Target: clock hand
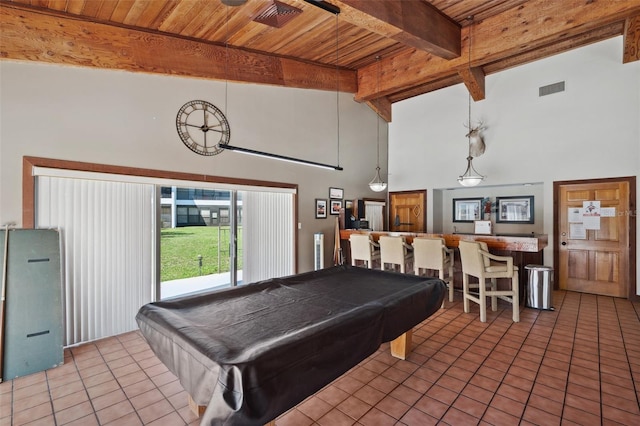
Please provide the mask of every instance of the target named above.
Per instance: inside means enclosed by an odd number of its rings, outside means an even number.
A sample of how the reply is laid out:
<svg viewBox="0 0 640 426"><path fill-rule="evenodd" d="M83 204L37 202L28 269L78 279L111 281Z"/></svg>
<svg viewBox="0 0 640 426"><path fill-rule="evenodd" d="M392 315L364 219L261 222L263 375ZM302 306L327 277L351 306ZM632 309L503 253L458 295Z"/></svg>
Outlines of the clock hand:
<svg viewBox="0 0 640 426"><path fill-rule="evenodd" d="M202 126L196 125L188 123L184 122L186 123L182 123L180 124L186 126L195 127L201 129L204 127Z"/></svg>

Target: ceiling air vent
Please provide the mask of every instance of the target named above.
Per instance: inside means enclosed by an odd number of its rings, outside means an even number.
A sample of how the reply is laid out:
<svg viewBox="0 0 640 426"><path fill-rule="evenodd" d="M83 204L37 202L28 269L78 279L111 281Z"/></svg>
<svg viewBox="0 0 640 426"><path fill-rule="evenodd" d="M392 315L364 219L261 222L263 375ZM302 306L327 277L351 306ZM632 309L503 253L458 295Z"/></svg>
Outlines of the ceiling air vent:
<svg viewBox="0 0 640 426"><path fill-rule="evenodd" d="M302 10L284 3L275 0L257 15L254 21L274 27L280 28L295 17L302 12Z"/></svg>
<svg viewBox="0 0 640 426"><path fill-rule="evenodd" d="M565 81L560 82L555 83L548 85L540 87L539 88L539 97L540 97L557 93L565 91Z"/></svg>

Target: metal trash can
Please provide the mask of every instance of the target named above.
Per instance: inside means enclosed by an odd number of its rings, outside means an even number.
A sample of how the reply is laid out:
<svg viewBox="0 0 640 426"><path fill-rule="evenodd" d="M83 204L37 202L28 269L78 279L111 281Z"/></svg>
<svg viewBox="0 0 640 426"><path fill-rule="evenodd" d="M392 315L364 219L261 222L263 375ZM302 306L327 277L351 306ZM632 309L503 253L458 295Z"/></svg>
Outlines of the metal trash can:
<svg viewBox="0 0 640 426"><path fill-rule="evenodd" d="M528 272L528 286L526 306L531 308L547 310L555 310L552 306L553 284L553 268L542 265L526 265L525 268Z"/></svg>

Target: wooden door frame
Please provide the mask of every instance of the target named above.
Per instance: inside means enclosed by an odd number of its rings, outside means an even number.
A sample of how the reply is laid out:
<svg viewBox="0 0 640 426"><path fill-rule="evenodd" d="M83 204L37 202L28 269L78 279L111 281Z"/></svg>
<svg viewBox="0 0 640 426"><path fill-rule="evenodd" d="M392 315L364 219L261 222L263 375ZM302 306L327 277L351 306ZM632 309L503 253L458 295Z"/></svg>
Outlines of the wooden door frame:
<svg viewBox="0 0 640 426"><path fill-rule="evenodd" d="M637 214L636 205L636 176L626 176L628 177L606 178L578 180L558 181L553 181L553 253L554 265L558 268L560 264L560 225L559 227L560 213L559 208L560 202L559 198L560 186L564 185L583 184L593 184L617 182L627 182L629 186L629 211L624 213L629 215L629 255L628 270L629 276L628 295L628 299L636 302L640 302L640 295L636 294L637 283L636 278L636 218ZM553 287L559 290L559 285L556 279ZM556 270L556 277L559 273Z"/></svg>
<svg viewBox="0 0 640 426"><path fill-rule="evenodd" d="M423 196L424 201L422 207L423 222L425 227L424 231L426 232L427 224L427 210L426 212L427 204L427 189L420 189L418 190L414 190L394 191L388 192L388 203L387 201L388 209L388 218L387 225L389 230L391 229L393 220L391 212L391 194L413 194L424 193L424 198Z"/></svg>

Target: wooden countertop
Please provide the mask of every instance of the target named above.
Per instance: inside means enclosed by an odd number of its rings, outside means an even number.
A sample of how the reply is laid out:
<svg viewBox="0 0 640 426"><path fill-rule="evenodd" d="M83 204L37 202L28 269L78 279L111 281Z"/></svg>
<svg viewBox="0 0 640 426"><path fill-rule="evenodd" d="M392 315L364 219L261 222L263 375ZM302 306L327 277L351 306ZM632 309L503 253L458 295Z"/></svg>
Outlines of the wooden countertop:
<svg viewBox="0 0 640 426"><path fill-rule="evenodd" d="M548 244L548 236L545 234L512 234L492 235L470 234L439 234L400 232L373 231L349 229L344 229L340 231L340 239L348 241L349 237L352 233L365 234L371 234L374 240L377 241L380 235L404 236L407 243L411 243L414 237L424 236L429 237L437 237L444 238L445 242L448 247L457 247L460 240L471 241L485 241L490 249L509 251L532 252L538 252L545 248Z"/></svg>

